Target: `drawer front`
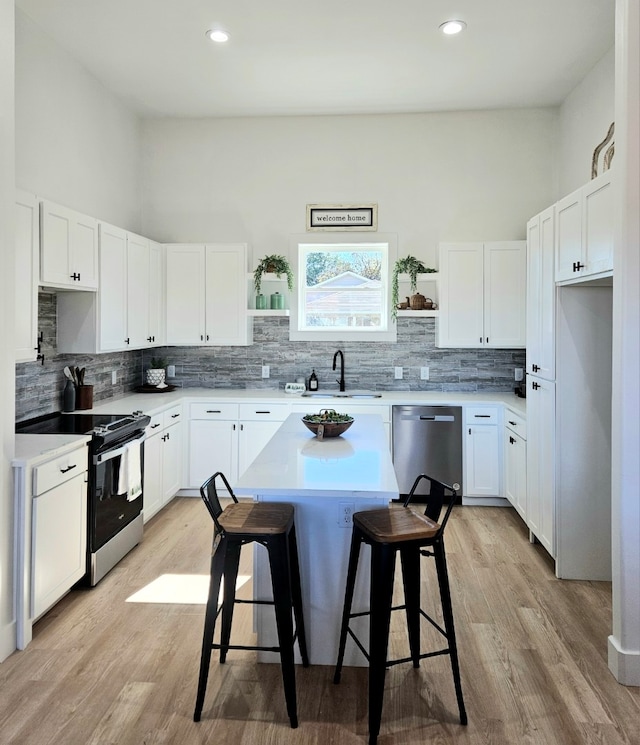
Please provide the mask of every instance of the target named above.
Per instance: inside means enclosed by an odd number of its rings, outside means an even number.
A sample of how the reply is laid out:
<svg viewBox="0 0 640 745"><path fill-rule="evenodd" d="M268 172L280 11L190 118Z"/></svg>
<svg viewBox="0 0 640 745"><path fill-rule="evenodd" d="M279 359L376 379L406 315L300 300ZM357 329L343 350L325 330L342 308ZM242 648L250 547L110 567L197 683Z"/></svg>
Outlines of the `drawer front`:
<svg viewBox="0 0 640 745"><path fill-rule="evenodd" d="M183 415L182 412L182 405L178 404L163 412L163 427L165 428L174 424L181 420Z"/></svg>
<svg viewBox="0 0 640 745"><path fill-rule="evenodd" d="M499 421L499 409L496 407L469 406L465 408L465 422L467 425L488 424L497 424Z"/></svg>
<svg viewBox="0 0 640 745"><path fill-rule="evenodd" d="M147 432L147 437L151 437L161 432L164 426L164 412L160 412L151 416L151 420L146 430Z"/></svg>
<svg viewBox="0 0 640 745"><path fill-rule="evenodd" d="M518 434L524 439L526 439L526 420L520 415L515 413L510 410L505 410L505 427L513 432Z"/></svg>
<svg viewBox="0 0 640 745"><path fill-rule="evenodd" d="M237 420L239 417L239 406L237 403L223 402L217 402L204 402L192 403L190 406L190 419L205 419Z"/></svg>
<svg viewBox="0 0 640 745"><path fill-rule="evenodd" d="M245 421L258 421L262 420L269 421L284 421L290 412L290 404L284 404L274 403L257 404L241 403L239 406L239 419Z"/></svg>
<svg viewBox="0 0 640 745"><path fill-rule="evenodd" d="M38 496L86 471L88 466L88 453L87 446L79 448L36 467L33 470L33 496Z"/></svg>

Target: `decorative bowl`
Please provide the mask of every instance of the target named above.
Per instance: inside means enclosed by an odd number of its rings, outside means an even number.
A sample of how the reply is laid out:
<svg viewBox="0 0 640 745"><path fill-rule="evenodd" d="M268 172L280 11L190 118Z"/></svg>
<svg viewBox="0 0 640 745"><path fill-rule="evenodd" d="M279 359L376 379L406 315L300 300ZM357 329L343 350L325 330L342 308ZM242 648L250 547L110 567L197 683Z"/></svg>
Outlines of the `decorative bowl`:
<svg viewBox="0 0 640 745"><path fill-rule="evenodd" d="M352 416L338 414L332 409L322 409L319 414L308 414L302 417L302 421L307 428L314 433L319 440L340 436L352 425L354 420Z"/></svg>

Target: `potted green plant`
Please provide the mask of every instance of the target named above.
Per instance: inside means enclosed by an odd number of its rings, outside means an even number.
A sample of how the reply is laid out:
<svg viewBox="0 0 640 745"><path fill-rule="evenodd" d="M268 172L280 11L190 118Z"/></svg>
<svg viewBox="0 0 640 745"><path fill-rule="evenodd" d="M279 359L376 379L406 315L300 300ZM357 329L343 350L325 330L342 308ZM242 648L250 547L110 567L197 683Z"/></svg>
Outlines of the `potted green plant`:
<svg viewBox="0 0 640 745"><path fill-rule="evenodd" d="M397 311L397 306L399 301L398 294L398 278L400 274L409 274L411 293L417 293L417 275L420 273L433 273L437 270L427 267L422 261L410 255L401 259L398 259L395 263L392 275L392 316L396 319Z"/></svg>
<svg viewBox="0 0 640 745"><path fill-rule="evenodd" d="M283 255L268 255L261 259L254 271L253 275L255 292L257 296L261 294L261 283L263 274L268 273L276 274L278 278L285 274L287 278L287 285L290 292L293 288L293 273L288 261Z"/></svg>
<svg viewBox="0 0 640 745"><path fill-rule="evenodd" d="M166 359L159 357L152 357L150 366L146 371L146 384L156 386L162 385L165 381L167 361Z"/></svg>

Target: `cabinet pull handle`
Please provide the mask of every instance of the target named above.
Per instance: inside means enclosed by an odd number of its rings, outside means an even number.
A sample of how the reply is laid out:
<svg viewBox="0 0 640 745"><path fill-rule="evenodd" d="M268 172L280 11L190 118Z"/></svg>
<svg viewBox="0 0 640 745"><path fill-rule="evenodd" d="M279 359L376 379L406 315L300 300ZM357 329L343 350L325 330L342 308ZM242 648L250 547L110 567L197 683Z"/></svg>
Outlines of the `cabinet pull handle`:
<svg viewBox="0 0 640 745"><path fill-rule="evenodd" d="M80 273L75 273L74 271L74 274L70 275L73 280L76 281L80 281Z"/></svg>
<svg viewBox="0 0 640 745"><path fill-rule="evenodd" d="M240 431L244 431L244 425L242 424L240 424Z"/></svg>
<svg viewBox="0 0 640 745"><path fill-rule="evenodd" d="M468 433L470 436L471 434L471 428L469 428Z"/></svg>
<svg viewBox="0 0 640 745"><path fill-rule="evenodd" d="M60 472L63 474L68 472L73 469L77 467L77 464L73 464L73 465L63 469L61 467Z"/></svg>
<svg viewBox="0 0 640 745"><path fill-rule="evenodd" d="M126 344L128 345L130 342L130 338L126 338L125 341Z"/></svg>
<svg viewBox="0 0 640 745"><path fill-rule="evenodd" d="M150 344L153 340L154 339L150 336L149 337L148 335L147 340Z"/></svg>
<svg viewBox="0 0 640 745"><path fill-rule="evenodd" d="M176 418L180 417L180 414L178 413L170 416L172 417L170 418Z"/></svg>
<svg viewBox="0 0 640 745"><path fill-rule="evenodd" d="M532 364L532 372L537 372L541 369L540 368L537 364Z"/></svg>
<svg viewBox="0 0 640 745"><path fill-rule="evenodd" d="M585 267L585 265L578 261L573 263L573 270L574 272L579 271Z"/></svg>
<svg viewBox="0 0 640 745"><path fill-rule="evenodd" d="M157 423L152 425L151 424L150 429L154 429L160 426L160 423Z"/></svg>
<svg viewBox="0 0 640 745"><path fill-rule="evenodd" d="M508 423L513 426L517 426L517 422L509 420L509 422Z"/></svg>
<svg viewBox="0 0 640 745"><path fill-rule="evenodd" d="M510 444L515 444L516 442L516 440L512 437L510 435L510 439L509 437Z"/></svg>
<svg viewBox="0 0 640 745"><path fill-rule="evenodd" d="M482 415L477 414L473 416L476 418L490 418L491 416L492 415L484 414L480 414Z"/></svg>
<svg viewBox="0 0 640 745"><path fill-rule="evenodd" d="M481 338L480 336L479 341L482 345L482 337Z"/></svg>
<svg viewBox="0 0 640 745"><path fill-rule="evenodd" d="M534 390L538 390L536 389L540 388L540 384L534 381L532 384L532 389Z"/></svg>
<svg viewBox="0 0 640 745"><path fill-rule="evenodd" d="M200 336L201 341L204 341L204 337L205 336L201 335Z"/></svg>
<svg viewBox="0 0 640 745"><path fill-rule="evenodd" d="M210 339L209 335L206 335L206 341L209 341L209 337Z"/></svg>
<svg viewBox="0 0 640 745"><path fill-rule="evenodd" d="M258 414L270 414L271 412L267 410L256 410L255 413Z"/></svg>
<svg viewBox="0 0 640 745"><path fill-rule="evenodd" d="M489 337L486 337L486 342L488 345L489 341Z"/></svg>
<svg viewBox="0 0 640 745"><path fill-rule="evenodd" d="M221 410L206 410L206 413L221 413Z"/></svg>

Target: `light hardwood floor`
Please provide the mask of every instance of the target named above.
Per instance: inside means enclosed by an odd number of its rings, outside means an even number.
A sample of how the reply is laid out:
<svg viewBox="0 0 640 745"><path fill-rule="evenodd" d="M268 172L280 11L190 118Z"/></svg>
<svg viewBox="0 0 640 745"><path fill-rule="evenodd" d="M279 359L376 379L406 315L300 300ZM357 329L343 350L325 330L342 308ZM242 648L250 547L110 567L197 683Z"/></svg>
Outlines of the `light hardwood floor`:
<svg viewBox="0 0 640 745"><path fill-rule="evenodd" d="M367 668L345 668L340 686L333 685L331 667L297 669L299 728L291 731L285 711L279 665L258 665L252 652L231 652L225 666L213 660L202 722L192 722L204 611L202 605L126 602L127 598L162 574L208 574L212 524L200 499L177 498L147 526L143 543L123 560L95 589L72 591L36 625L33 643L0 665L0 743L28 745L180 745L225 743L295 745L357 744L367 742ZM460 727L448 658L424 659L419 670L399 665L388 671L379 744L540 745L640 745L640 689L619 686L608 670L606 641L612 619L609 583L557 581L545 550L529 543L526 528L511 509L456 507L447 530L447 550L469 726ZM251 633L251 609L239 606L233 632L247 639ZM395 614L391 638L392 654L406 650L401 614ZM428 567L424 593L433 596L432 567ZM250 572L251 562L247 554L240 572ZM240 592L251 593L250 581Z"/></svg>

